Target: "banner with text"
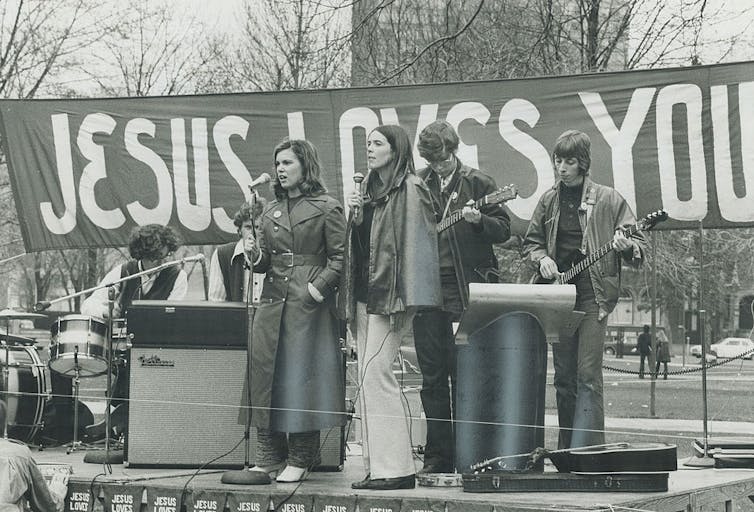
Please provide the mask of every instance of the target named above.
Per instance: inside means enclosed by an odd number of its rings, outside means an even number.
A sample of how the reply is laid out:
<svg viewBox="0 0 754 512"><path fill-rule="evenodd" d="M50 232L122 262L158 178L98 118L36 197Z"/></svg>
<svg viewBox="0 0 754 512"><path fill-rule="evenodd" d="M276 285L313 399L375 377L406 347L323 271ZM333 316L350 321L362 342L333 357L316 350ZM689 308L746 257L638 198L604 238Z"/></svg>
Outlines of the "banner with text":
<svg viewBox="0 0 754 512"><path fill-rule="evenodd" d="M639 217L662 207L671 217L660 229L696 227L701 219L706 227L754 226L754 62L707 66L511 80L391 87L173 97L57 100L3 100L0 104L4 145L23 237L28 251L125 245L132 228L152 222L176 227L187 245L219 243L236 239L232 216L249 194L248 184L263 172L274 173L272 149L284 137L307 138L318 147L329 192L340 200L353 189L352 174L366 170L365 140L368 132L380 124L401 124L415 142L421 129L435 119L445 119L457 127L462 141L457 155L466 163L492 175L499 185L516 184L520 197L507 203L516 233L523 233L539 197L555 180L549 153L557 136L570 127L586 132L592 139L592 179L618 189ZM426 165L415 151L417 168Z"/></svg>

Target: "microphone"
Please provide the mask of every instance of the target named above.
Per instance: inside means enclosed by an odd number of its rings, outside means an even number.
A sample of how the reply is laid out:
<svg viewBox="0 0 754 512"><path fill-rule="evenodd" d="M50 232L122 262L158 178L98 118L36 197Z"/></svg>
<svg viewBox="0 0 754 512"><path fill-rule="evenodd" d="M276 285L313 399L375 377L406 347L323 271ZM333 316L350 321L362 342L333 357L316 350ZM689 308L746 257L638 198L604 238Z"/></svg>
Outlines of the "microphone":
<svg viewBox="0 0 754 512"><path fill-rule="evenodd" d="M198 255L183 258L182 257L181 262L192 262L197 261L202 262L206 259L205 258L204 254L196 254Z"/></svg>
<svg viewBox="0 0 754 512"><path fill-rule="evenodd" d="M51 306L51 302L47 301L42 301L37 303L33 306L33 311L38 312L43 311L47 309Z"/></svg>
<svg viewBox="0 0 754 512"><path fill-rule="evenodd" d="M353 176L353 180L360 195L363 195L362 188L362 183L364 179L364 174L360 172L356 172ZM358 206L353 208L354 217L358 217L360 212Z"/></svg>
<svg viewBox="0 0 754 512"><path fill-rule="evenodd" d="M265 172L261 174L248 185L251 192L253 193L255 188L263 184L268 183L272 180L271 175Z"/></svg>

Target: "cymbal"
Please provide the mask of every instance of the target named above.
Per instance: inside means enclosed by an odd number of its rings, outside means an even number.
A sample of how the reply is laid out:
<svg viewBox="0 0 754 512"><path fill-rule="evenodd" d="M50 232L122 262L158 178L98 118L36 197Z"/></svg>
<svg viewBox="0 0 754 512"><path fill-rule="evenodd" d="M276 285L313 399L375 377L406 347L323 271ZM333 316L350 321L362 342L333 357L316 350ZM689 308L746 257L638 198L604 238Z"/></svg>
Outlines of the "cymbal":
<svg viewBox="0 0 754 512"><path fill-rule="evenodd" d="M0 313L0 319L14 320L15 319L28 319L41 318L45 317L45 315L34 313L20 311L16 311L11 309L3 309Z"/></svg>
<svg viewBox="0 0 754 512"><path fill-rule="evenodd" d="M31 338L26 337L12 334L8 335L4 332L0 332L0 341L4 342L8 342L12 345L35 345L35 340Z"/></svg>

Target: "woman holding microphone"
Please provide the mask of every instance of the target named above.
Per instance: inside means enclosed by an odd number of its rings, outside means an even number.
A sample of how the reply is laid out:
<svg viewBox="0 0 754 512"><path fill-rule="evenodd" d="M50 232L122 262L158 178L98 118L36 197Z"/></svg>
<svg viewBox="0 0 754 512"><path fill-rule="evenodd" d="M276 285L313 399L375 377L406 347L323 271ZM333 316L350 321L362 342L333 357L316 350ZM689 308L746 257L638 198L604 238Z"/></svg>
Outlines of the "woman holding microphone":
<svg viewBox="0 0 754 512"><path fill-rule="evenodd" d="M439 263L435 215L429 190L421 179L414 174L413 154L409 137L400 126L384 125L372 130L367 139L368 172L363 194L357 189L346 200L353 213L353 223L347 251L347 286L342 290L347 317L357 345L359 382L359 403L362 425L363 453L366 479L352 484L353 489L386 490L414 488L415 484L415 471L407 416L400 387L392 371L392 365L399 351L402 336L411 328L413 315L418 308L441 305Z"/></svg>

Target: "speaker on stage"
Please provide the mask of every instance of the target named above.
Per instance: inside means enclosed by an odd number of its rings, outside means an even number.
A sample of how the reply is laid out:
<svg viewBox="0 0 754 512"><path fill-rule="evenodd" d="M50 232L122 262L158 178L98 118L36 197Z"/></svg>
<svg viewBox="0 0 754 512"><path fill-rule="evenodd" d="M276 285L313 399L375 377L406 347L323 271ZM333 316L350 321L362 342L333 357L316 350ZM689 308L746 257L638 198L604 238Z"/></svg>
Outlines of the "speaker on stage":
<svg viewBox="0 0 754 512"><path fill-rule="evenodd" d="M128 436L125 457L129 466L209 467L242 467L244 462L244 423L239 421L239 408L244 402L243 376L246 370L246 350L237 348L165 348L153 346L133 346L130 357L130 407ZM344 428L338 427L321 432L320 464L314 470L342 470L344 458ZM251 438L251 462L255 459L253 449L256 436L252 429Z"/></svg>

